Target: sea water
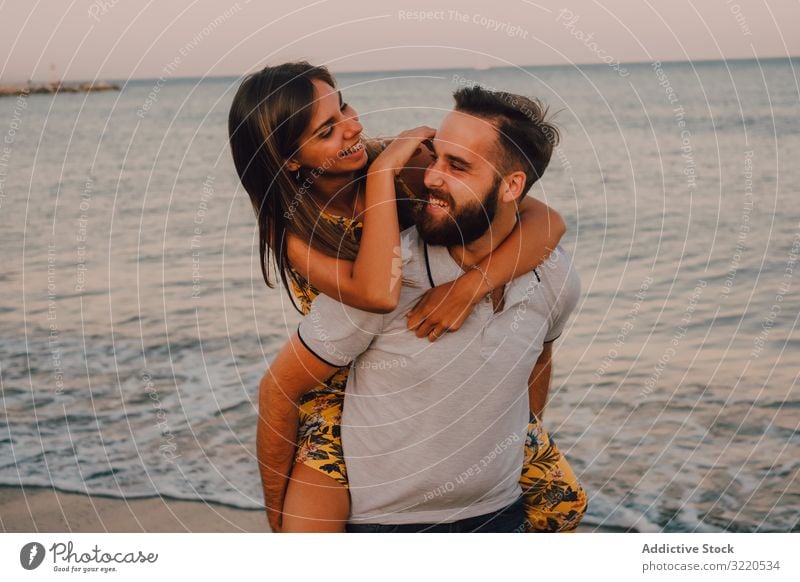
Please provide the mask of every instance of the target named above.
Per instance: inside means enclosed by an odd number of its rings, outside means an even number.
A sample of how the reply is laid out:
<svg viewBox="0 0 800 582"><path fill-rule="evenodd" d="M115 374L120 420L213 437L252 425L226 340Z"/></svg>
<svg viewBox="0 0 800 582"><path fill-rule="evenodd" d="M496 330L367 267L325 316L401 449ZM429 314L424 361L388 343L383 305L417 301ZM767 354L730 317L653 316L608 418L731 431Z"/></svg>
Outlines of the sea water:
<svg viewBox="0 0 800 582"><path fill-rule="evenodd" d="M339 85L371 136L387 136L420 124L436 125L452 104L452 91L474 83L541 98L556 112L562 138L545 176L530 192L561 212L570 227L563 244L571 252L583 283L582 299L555 349L553 385L544 421L591 495L586 523L644 531L797 531L800 511L799 395L800 231L800 87L798 62L774 60L628 65L623 70L602 66L339 74ZM0 275L0 484L41 486L127 498L162 495L256 509L263 504L254 446L259 378L300 319L283 291L266 287L261 279L254 214L234 171L227 141L226 115L239 79L131 80L121 92L13 98L0 100L0 241L4 263Z"/></svg>

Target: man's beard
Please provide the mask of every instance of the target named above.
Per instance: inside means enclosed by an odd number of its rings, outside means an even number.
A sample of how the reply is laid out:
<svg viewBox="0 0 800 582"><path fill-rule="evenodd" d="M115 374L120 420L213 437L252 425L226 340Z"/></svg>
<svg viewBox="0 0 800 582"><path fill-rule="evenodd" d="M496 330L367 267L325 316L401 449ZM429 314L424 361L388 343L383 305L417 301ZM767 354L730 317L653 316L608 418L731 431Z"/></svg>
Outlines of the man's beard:
<svg viewBox="0 0 800 582"><path fill-rule="evenodd" d="M484 235L489 228L496 214L499 196L498 192L501 178L497 176L489 191L484 194L482 202L471 201L460 208L455 208L451 196L432 189L436 196L448 202L448 215L438 219L434 218L427 210L428 202L424 202L415 208L415 221L416 227L423 241L433 246L461 246L471 243Z"/></svg>

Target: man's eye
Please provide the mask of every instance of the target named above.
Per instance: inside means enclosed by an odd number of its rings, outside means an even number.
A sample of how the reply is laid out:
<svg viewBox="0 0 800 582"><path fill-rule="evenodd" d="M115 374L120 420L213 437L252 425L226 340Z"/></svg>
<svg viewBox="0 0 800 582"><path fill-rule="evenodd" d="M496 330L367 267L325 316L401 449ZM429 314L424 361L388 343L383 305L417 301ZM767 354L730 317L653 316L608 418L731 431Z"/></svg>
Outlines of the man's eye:
<svg viewBox="0 0 800 582"><path fill-rule="evenodd" d="M345 102L341 104L340 111L344 111L345 109L349 108L349 104Z"/></svg>
<svg viewBox="0 0 800 582"><path fill-rule="evenodd" d="M453 170L459 171L463 171L463 168L458 165L459 164L451 163L450 165Z"/></svg>

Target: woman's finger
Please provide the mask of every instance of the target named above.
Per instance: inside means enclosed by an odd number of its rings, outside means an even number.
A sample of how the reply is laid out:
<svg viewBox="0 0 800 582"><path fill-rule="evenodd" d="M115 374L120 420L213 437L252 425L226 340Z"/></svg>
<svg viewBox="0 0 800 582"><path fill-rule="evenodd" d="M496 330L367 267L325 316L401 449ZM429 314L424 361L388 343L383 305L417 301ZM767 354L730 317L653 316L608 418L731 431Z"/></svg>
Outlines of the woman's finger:
<svg viewBox="0 0 800 582"><path fill-rule="evenodd" d="M417 337L423 337L427 336L436 325L436 324L427 319L422 322L422 323L417 329L416 333Z"/></svg>
<svg viewBox="0 0 800 582"><path fill-rule="evenodd" d="M417 328L424 320L419 313L415 313L413 316L409 316L407 323L407 328L412 330Z"/></svg>
<svg viewBox="0 0 800 582"><path fill-rule="evenodd" d="M428 335L429 341L433 342L440 338L446 333L448 333L449 329L445 327L440 326L436 326Z"/></svg>
<svg viewBox="0 0 800 582"><path fill-rule="evenodd" d="M408 320L407 325L409 329L414 329L425 317L425 308L427 296L427 292L414 306L407 314Z"/></svg>

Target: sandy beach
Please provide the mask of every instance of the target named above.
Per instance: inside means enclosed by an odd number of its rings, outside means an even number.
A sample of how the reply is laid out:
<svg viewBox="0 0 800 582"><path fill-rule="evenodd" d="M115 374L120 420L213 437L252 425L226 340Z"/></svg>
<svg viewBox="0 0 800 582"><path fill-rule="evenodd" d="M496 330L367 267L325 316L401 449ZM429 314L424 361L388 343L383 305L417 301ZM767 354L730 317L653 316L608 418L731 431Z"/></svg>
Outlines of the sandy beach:
<svg viewBox="0 0 800 582"><path fill-rule="evenodd" d="M271 532L264 513L258 510L243 510L206 502L177 500L161 497L128 500L63 492L41 487L0 487L0 527L3 532L37 532L41 533L70 532L80 533L91 532L128 533L141 532L164 533L191 532L251 532L265 533ZM583 524L578 531L582 533L593 532L613 532L618 530Z"/></svg>
<svg viewBox="0 0 800 582"><path fill-rule="evenodd" d="M0 487L0 527L5 532L154 532L168 533L179 532L270 532L266 517L262 511L236 509L212 503L178 500L161 497L127 500L62 492L51 489L34 487L19 488L11 487Z"/></svg>

